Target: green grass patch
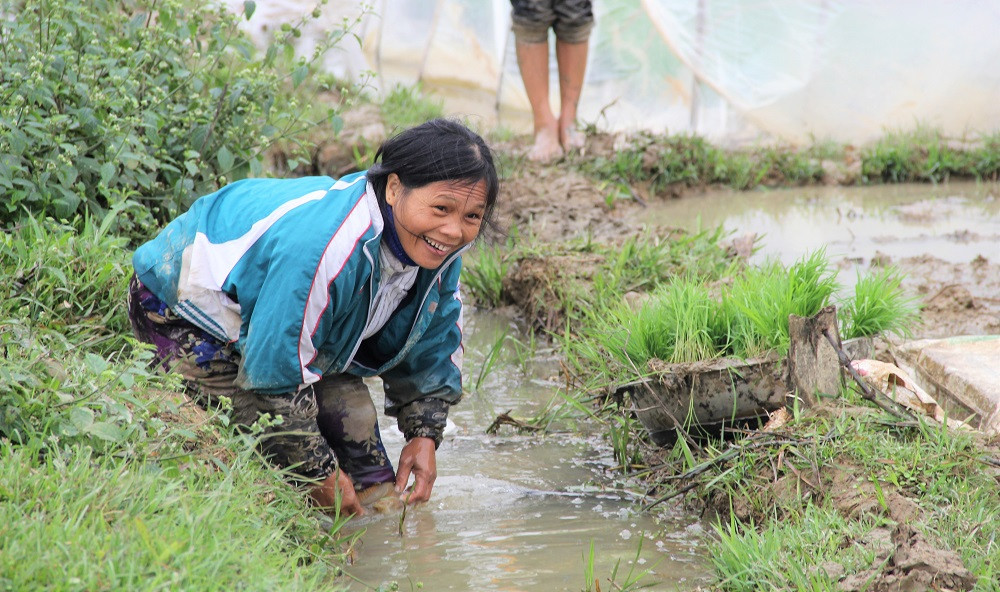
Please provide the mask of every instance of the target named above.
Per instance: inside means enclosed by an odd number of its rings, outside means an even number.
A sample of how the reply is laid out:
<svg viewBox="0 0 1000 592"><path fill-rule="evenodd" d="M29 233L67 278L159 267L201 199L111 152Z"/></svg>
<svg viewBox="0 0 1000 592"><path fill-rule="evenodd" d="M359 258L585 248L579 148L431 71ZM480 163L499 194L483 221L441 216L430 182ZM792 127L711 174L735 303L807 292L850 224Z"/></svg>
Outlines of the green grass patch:
<svg viewBox="0 0 1000 592"><path fill-rule="evenodd" d="M414 86L396 85L385 97L381 103L381 110L384 122L391 135L397 132L423 123L432 119L443 117L444 113L442 100L424 94L419 84Z"/></svg>
<svg viewBox="0 0 1000 592"><path fill-rule="evenodd" d="M873 406L868 414L804 415L783 430L785 443L741 454L699 476L698 494L721 513L710 552L717 579L715 587L721 590L837 590L839 581L854 574L874 582L886 575L895 546L891 534L898 523L918 531L932 547L955 554L978 581L975 590L996 590L1000 509L996 505L997 483L989 465L990 452L972 432L950 429L924 422L904 426L885 421ZM708 458L749 443L750 439L729 444L720 442L705 448ZM861 404L858 397L847 395L848 403Z"/></svg>
<svg viewBox="0 0 1000 592"><path fill-rule="evenodd" d="M151 369L152 350L131 340L125 309L125 287L129 272L124 238L107 233L107 224L85 220L78 229L52 222L31 222L17 232L0 234L0 273L15 280L5 285L0 305L0 590L231 590L309 590L342 588L343 541L336 523L328 536L302 493L289 485L283 473L267 466L256 451L255 430L237 432L222 415L207 414L185 419L179 379Z"/></svg>
<svg viewBox="0 0 1000 592"><path fill-rule="evenodd" d="M15 231L0 233L0 275L8 279L0 288L0 318L18 317L31 320L33 324L59 332L76 345L92 349L95 354L103 355L122 349L131 330L123 312L128 278L131 274L130 249L127 239L111 232L111 227L122 214L113 210L100 223L89 216L71 226L49 220L25 219L23 226Z"/></svg>
<svg viewBox="0 0 1000 592"><path fill-rule="evenodd" d="M167 461L156 457L107 455L85 444L55 447L46 445L18 446L2 441L0 455L0 588L14 590L230 590L234 587L250 590L298 590L335 589L341 565L334 540L326 536L304 510L301 495L285 485L246 447L234 442L228 446L237 453L227 464L218 466L185 454Z"/></svg>
<svg viewBox="0 0 1000 592"><path fill-rule="evenodd" d="M854 184L918 182L941 182L953 178L996 180L1000 177L1000 133L969 138L948 138L938 131L918 125L913 131L890 131L882 138L858 149L825 141L801 147L777 144L754 145L733 149L725 149L713 145L703 138L687 134L655 134L643 131L627 139L623 147L612 154L574 161L579 168L598 182L647 186L652 193L676 193L678 188L695 188L722 184L737 190L808 185L825 182L829 174L839 182Z"/></svg>

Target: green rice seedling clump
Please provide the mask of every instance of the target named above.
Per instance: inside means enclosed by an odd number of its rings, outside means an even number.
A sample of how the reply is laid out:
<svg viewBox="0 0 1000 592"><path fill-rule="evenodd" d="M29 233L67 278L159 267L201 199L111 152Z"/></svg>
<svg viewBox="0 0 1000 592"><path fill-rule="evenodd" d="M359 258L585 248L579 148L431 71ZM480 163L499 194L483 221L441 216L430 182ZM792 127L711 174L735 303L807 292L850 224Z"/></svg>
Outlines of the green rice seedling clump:
<svg viewBox="0 0 1000 592"><path fill-rule="evenodd" d="M627 356L627 362L642 367L649 359L660 359L671 363L688 362L713 358L719 355L717 326L713 321L719 317L720 305L711 295L702 282L692 279L679 279L657 289L646 303L635 313L622 309L622 318L618 320L624 328L626 337L622 352Z"/></svg>
<svg viewBox="0 0 1000 592"><path fill-rule="evenodd" d="M767 350L774 350L781 354L787 352L789 338L788 329L788 319L791 314L803 317L813 316L829 303L831 298L838 288L835 273L830 266L822 248L805 256L786 269L780 263L770 262L756 268L750 268L736 278L724 297L738 313L738 333L733 341L733 354L740 357L748 357L760 354Z"/></svg>
<svg viewBox="0 0 1000 592"><path fill-rule="evenodd" d="M839 311L842 338L846 339L890 333L894 333L906 337L912 334L912 328L919 320L918 306L914 298L906 296L902 287L902 274L896 267L886 267L864 277L859 273L853 297L842 304Z"/></svg>

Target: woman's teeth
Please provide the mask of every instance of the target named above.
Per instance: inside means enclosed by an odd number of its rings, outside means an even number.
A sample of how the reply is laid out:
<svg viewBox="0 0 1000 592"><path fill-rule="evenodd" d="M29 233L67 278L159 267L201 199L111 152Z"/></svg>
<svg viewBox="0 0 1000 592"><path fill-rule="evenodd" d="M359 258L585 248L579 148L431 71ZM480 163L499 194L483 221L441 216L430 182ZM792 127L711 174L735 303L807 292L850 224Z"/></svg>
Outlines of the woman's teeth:
<svg viewBox="0 0 1000 592"><path fill-rule="evenodd" d="M430 239L426 237L422 237L425 242L437 250L442 251L446 251L447 247Z"/></svg>

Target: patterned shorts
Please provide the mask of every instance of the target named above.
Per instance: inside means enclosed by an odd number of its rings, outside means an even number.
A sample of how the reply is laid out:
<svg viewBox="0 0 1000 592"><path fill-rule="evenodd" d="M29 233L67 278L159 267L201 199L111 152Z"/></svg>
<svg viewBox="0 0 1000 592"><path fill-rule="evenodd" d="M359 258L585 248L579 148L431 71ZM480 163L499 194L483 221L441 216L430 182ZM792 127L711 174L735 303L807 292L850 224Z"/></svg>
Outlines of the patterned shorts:
<svg viewBox="0 0 1000 592"><path fill-rule="evenodd" d="M297 391L284 394L269 394L241 389L236 383L241 358L231 345L219 341L203 330L177 315L133 275L130 283L128 309L133 330L138 339L155 345L158 359L166 371L181 374L190 399L204 407L217 406L222 395L232 400L231 420L235 425L250 426L264 413L283 417L283 423L266 428L260 439L262 452L276 465L289 468L305 479L324 479L339 467L349 474L358 488L394 480L394 472L380 438L377 413L367 387L360 378L346 374L332 375Z"/></svg>
<svg viewBox="0 0 1000 592"><path fill-rule="evenodd" d="M558 40L568 43L580 43L587 42L594 23L591 0L511 0L513 29L517 41L523 43L545 43L548 39L548 29L552 27Z"/></svg>

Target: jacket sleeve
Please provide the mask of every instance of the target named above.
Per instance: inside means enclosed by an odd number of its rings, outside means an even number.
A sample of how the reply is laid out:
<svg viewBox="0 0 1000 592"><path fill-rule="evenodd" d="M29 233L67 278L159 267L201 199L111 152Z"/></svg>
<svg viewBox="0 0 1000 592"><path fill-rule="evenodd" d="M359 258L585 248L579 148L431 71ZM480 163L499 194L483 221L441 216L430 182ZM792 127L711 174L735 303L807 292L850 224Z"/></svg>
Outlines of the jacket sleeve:
<svg viewBox="0 0 1000 592"><path fill-rule="evenodd" d="M382 374L385 390L385 408L387 415L395 416L400 430L408 440L417 437L431 437L439 446L445 428L449 407L459 402L462 396L462 360L464 349L462 338L463 311L459 283L461 262L457 259L443 275L440 282L438 307L422 337L400 364Z"/></svg>

